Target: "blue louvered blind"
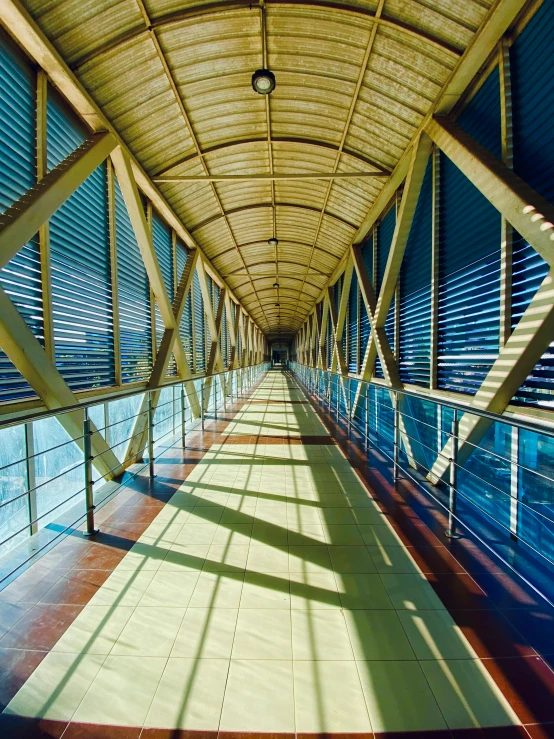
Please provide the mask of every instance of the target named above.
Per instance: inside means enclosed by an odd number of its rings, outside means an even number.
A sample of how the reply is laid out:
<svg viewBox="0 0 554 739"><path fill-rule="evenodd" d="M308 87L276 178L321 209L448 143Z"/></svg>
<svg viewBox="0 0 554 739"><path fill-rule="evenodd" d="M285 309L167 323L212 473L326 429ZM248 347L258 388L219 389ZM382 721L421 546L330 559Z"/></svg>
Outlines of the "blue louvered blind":
<svg viewBox="0 0 554 739"><path fill-rule="evenodd" d="M517 173L550 202L554 204L554 129L552 125L552 117L554 110L554 79L551 60L554 53L554 38L552 34L552 26L554 22L554 4L543 3L511 48L512 90L514 138L514 168ZM513 251L512 324L516 325L548 270L547 265L537 252L516 234ZM554 344L545 353L514 399L517 404L530 403L552 409L554 398Z"/></svg>
<svg viewBox="0 0 554 739"><path fill-rule="evenodd" d="M227 368L229 364L229 357L230 339L229 335L227 317L227 313L225 309L222 318L221 341L221 347L222 351L223 363L224 367Z"/></svg>
<svg viewBox="0 0 554 739"><path fill-rule="evenodd" d="M333 355L333 326L330 314L327 325L326 353L327 368L330 369L331 367Z"/></svg>
<svg viewBox="0 0 554 739"><path fill-rule="evenodd" d="M122 381L125 383L148 379L152 366L152 347L151 324L150 289L146 271L125 204L118 181L115 177L115 222L117 261L120 346Z"/></svg>
<svg viewBox="0 0 554 739"><path fill-rule="evenodd" d="M441 188L439 276L438 383L441 388L472 394L478 390L498 354L499 346L500 272L501 219L498 212L446 156L441 155ZM500 153L500 112L498 70L496 67L458 119L458 124L497 157Z"/></svg>
<svg viewBox="0 0 554 739"><path fill-rule="evenodd" d="M205 363L204 312L203 300L198 275L195 269L193 284L193 294L194 316L193 314L195 333L195 350L196 356L195 373L204 372L206 368Z"/></svg>
<svg viewBox="0 0 554 739"><path fill-rule="evenodd" d="M409 235L400 275L399 353L401 378L403 382L429 386L430 376L431 281L432 233L432 159L428 163Z"/></svg>
<svg viewBox="0 0 554 739"><path fill-rule="evenodd" d="M394 205L384 217L378 228L377 251L376 299L377 299L384 275L396 223L396 208ZM391 349L394 351L394 333L395 317L394 298L392 299L385 324L385 331L387 335ZM383 373L379 357L377 357L375 365L375 376L383 379Z"/></svg>
<svg viewBox="0 0 554 739"><path fill-rule="evenodd" d="M347 326L348 338L348 353L347 360L349 372L356 374L358 373L358 318L360 305L358 292L358 280L356 271L354 271L352 276L348 304Z"/></svg>
<svg viewBox="0 0 554 739"><path fill-rule="evenodd" d="M360 290L360 301L359 305L360 317L360 365L363 361L370 335L370 322L362 295ZM373 235L370 235L362 247L361 251L366 270L370 280L373 285Z"/></svg>
<svg viewBox="0 0 554 739"><path fill-rule="evenodd" d="M157 213L153 210L152 215L152 239L164 283L169 297L169 301L172 302L174 297L174 281L172 235L171 230ZM164 324L156 300L155 305L155 328L156 346L158 351L165 329ZM173 355L168 366L167 375L173 377L176 373L176 365Z"/></svg>
<svg viewBox="0 0 554 739"><path fill-rule="evenodd" d="M205 357L206 365L208 364L211 351L212 338L208 320L207 319L207 312L204 318L205 353ZM214 287L213 282L210 276L206 274L206 280L210 302L213 311L214 301Z"/></svg>
<svg viewBox="0 0 554 739"><path fill-rule="evenodd" d="M186 298L179 327L181 342L190 368L193 369L192 324L192 307L191 288ZM180 282L187 261L188 255L186 247L177 239L176 248L176 261L178 282Z"/></svg>
<svg viewBox="0 0 554 739"><path fill-rule="evenodd" d="M30 67L5 40L0 39L0 108L2 119L0 130L0 212L4 211L33 186L36 180L35 139L35 80ZM18 253L0 272L0 283L15 305L38 340L43 343L43 322L40 253L38 238L36 237L21 249ZM9 400L32 395L35 393L4 353L0 350L0 400Z"/></svg>
<svg viewBox="0 0 554 739"><path fill-rule="evenodd" d="M114 365L112 295L108 219L106 165L102 163L69 198L50 219L50 236L52 303L56 365L70 387L75 390L114 384ZM47 166L52 169L83 143L86 135L83 128L53 91L49 88L47 108Z"/></svg>

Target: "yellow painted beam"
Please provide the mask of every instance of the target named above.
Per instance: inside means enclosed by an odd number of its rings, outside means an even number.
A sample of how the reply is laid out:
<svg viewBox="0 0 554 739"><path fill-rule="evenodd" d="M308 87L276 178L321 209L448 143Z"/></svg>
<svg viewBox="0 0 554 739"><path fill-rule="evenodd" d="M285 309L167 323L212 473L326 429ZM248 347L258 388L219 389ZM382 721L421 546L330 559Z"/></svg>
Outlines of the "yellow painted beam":
<svg viewBox="0 0 554 739"><path fill-rule="evenodd" d="M10 360L41 399L48 410L54 410L75 405L79 402L24 320L4 289L0 285L0 345ZM91 422L92 432L92 451L94 458L93 463L100 474L108 480L121 473L123 468L115 455L95 426ZM59 422L82 451L83 448L83 432L84 410L58 415Z"/></svg>
<svg viewBox="0 0 554 739"><path fill-rule="evenodd" d="M115 138L108 132L93 135L54 169L48 173L0 216L0 268L4 267L17 253L40 229L58 209L87 178L109 155L116 145Z"/></svg>
<svg viewBox="0 0 554 739"><path fill-rule="evenodd" d="M504 217L536 250L550 266L554 266L554 206L541 196L505 164L491 154L453 122L443 118L433 118L427 126L426 131L439 147L487 199Z"/></svg>
<svg viewBox="0 0 554 739"><path fill-rule="evenodd" d="M502 414L545 351L554 339L554 278L552 269L546 277L506 343L501 349L499 355L472 401L471 407L497 414ZM459 425L459 440L458 463L463 464L483 437L492 422L474 415L469 411L462 416ZM440 480L448 469L451 452L450 440L442 450L428 476L428 480L434 484Z"/></svg>

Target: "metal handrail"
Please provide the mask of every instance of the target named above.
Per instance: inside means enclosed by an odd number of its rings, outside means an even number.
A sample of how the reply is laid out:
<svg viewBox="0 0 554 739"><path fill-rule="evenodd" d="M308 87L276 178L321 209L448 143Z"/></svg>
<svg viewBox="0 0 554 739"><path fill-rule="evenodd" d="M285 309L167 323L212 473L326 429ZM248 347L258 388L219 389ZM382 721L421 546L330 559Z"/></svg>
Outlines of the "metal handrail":
<svg viewBox="0 0 554 739"><path fill-rule="evenodd" d="M259 362L261 363L241 367L237 367L208 375L202 375L184 380L180 378L175 379L153 387L145 386L137 389L110 394L100 399L96 398L95 400L80 402L76 404L51 410L46 410L16 418L6 419L2 420L0 406L0 430L10 427L39 420L86 409L125 398L131 397L144 394L148 392L155 392L163 390L167 388L197 382L238 371L258 367L267 362Z"/></svg>
<svg viewBox="0 0 554 739"><path fill-rule="evenodd" d="M299 371L293 367L293 371L309 391L316 392L328 405L330 411L336 412L337 419L344 418L348 423L349 436L352 424L365 439L366 449L370 441L367 402L369 398L368 390L371 385L382 387L368 381L347 377L339 373L311 367L297 363ZM445 533L452 538L457 537L455 529L457 519L455 512L458 492L457 485L458 470L462 470L506 496L515 500L526 509L535 512L533 508L521 500L502 490L488 480L485 480L475 472L460 465L457 458L459 442L459 412L465 412L463 406L450 403L453 413L451 431L435 426L431 426L436 432L440 432L450 439L451 443L448 456L443 453L444 448L431 450L424 442L411 436L405 429L402 436L432 451L438 459L442 457L448 464L440 477L449 472L449 527ZM370 429L377 439L386 439L393 447L394 476L396 482L399 465L400 439L399 417L405 415L399 410L398 395L394 395L392 406L385 406L388 411L392 411L393 419L380 419L387 427L393 431L392 438L385 436L376 428ZM345 388L353 380L366 385L365 392L362 396L366 413L365 422L365 433L361 426L363 420L352 415L352 396L351 387ZM544 434L543 428L524 423L519 425L494 414L483 412L482 415L509 426L527 429L536 434ZM527 470L554 484L553 479L520 463L518 459L507 458L490 451L497 458L519 469ZM436 399L424 398L436 406L447 405ZM343 401L340 390L341 383L347 403ZM401 392L395 388L384 387L392 393ZM554 520L542 514L542 518L553 524ZM333 390L336 394L334 408L332 408ZM478 445L471 443L473 449L484 449ZM381 405L375 398L371 405ZM424 467L420 461L416 461L418 468ZM387 456L386 451L381 446L377 447ZM461 497L469 498L461 493ZM420 419L414 419L418 424ZM423 396L417 395L419 400Z"/></svg>
<svg viewBox="0 0 554 739"><path fill-rule="evenodd" d="M446 407L464 414L476 415L493 421L510 425L525 430L542 434L554 439L554 430L544 425L507 417L450 400L445 400L426 395L402 388L398 388L369 380L364 380L355 376L345 375L333 371L316 368L296 362L302 368L315 372L319 372L335 376L345 382L349 381L360 383L387 391ZM384 406L391 410L391 407Z"/></svg>
<svg viewBox="0 0 554 739"><path fill-rule="evenodd" d="M123 422L135 421L142 416L148 417L144 429L114 443L107 438L108 446L112 450L130 441L137 436L147 433L147 454L150 476L154 477L155 445L170 448L177 442L164 441L172 435L177 435L185 444L185 433L201 424L202 430L208 413L217 419L218 408L250 388L270 364L264 362L225 370L221 372L185 380L176 379L155 387L146 387L124 392L58 409L43 411L18 419L0 420L0 429L21 426L32 432L32 422L82 410L82 433L77 440L82 447L82 458L78 463L37 484L35 479L34 462L36 458L76 442L74 438L50 448L31 453L0 469L22 464L26 465L27 481L24 492L2 501L0 509L25 497L29 502L29 518L23 527L0 540L0 545L8 543L27 530L32 534L37 531L37 525L40 520L84 494L84 511L71 526L75 526L86 517L86 536L96 533L94 515L97 502L94 490L95 482L92 467L96 459L103 456L104 452L93 454L93 439L95 435ZM76 470L83 467L84 487L58 503L50 510L40 515L31 515L36 509L36 491ZM122 420L109 424L102 429L93 429L88 409L111 404L123 398L140 395L148 399L148 411L140 411ZM158 405L155 410L152 400L154 394L168 388L180 387L180 391L169 402ZM186 385L191 382L197 384L199 411L198 416L194 416L190 402L185 401ZM155 411L173 403L173 412L155 421ZM154 440L154 428L168 422L173 427ZM123 463L103 473L104 478L123 470L129 465ZM214 379L209 397L204 396L205 382ZM117 485L117 491L125 484L124 480ZM106 500L116 494L115 490L107 496ZM191 411L187 420L186 410ZM175 419L180 417L180 421L176 424ZM175 403L180 407L175 411ZM106 501L101 498L100 505ZM193 427L188 426L192 421Z"/></svg>

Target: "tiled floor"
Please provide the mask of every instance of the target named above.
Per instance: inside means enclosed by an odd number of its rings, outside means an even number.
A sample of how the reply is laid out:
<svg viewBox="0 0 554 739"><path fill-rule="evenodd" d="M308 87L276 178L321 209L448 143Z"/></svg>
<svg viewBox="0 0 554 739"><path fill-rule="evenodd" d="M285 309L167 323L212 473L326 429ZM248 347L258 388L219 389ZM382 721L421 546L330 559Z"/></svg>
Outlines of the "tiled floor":
<svg viewBox="0 0 554 739"><path fill-rule="evenodd" d="M510 629L454 556L433 545L431 531L413 517L410 524L423 539L410 548L402 531L369 492L299 388L281 373L271 372L229 424L223 422L182 485L166 471L167 493L140 507L143 528L134 539L98 552L107 567L94 569L84 552L69 576L51 586L51 603L67 599L67 623L41 631L35 607L22 614L0 642L0 650L19 649L27 631L33 632L31 650L49 649L8 705L4 714L47 719L54 736L104 736L86 725L105 725L105 736L117 736L115 727L135 727L129 738L175 736L145 729L179 729L210 734L355 734L421 732L420 736L448 736L483 727L497 727L494 736L551 736L523 731L521 709L516 715L516 680L498 664L513 659L512 674L523 660L539 659L531 647L504 653ZM106 525L119 540L124 526L138 526L128 504L111 513ZM496 633L500 622L506 624L495 645L474 638L476 604L483 615L476 620ZM492 648L498 650L493 666L485 664ZM464 576L471 579L462 598L459 593ZM26 604L23 591L10 605ZM41 616L48 619L48 591Z"/></svg>

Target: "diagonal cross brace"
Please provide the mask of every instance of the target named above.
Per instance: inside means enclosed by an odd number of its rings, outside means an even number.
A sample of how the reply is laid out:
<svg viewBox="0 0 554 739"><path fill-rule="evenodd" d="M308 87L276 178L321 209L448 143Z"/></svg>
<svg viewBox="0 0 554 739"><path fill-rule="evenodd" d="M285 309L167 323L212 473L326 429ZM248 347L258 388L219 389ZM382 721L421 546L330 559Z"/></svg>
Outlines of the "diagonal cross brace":
<svg viewBox="0 0 554 739"><path fill-rule="evenodd" d="M471 402L469 411L463 415L459 423L457 461L459 465L463 465L489 429L493 422L488 419L471 414L471 407L497 414L502 414L538 361L554 339L554 278L552 269L546 277L511 335L502 349L484 381ZM441 451L427 477L432 484L438 483L447 471L452 454L452 444L450 439Z"/></svg>
<svg viewBox="0 0 554 739"><path fill-rule="evenodd" d="M17 308L0 285L0 345L7 356L43 401L47 409L52 410L75 405L79 402L20 314ZM109 479L121 473L124 469L112 450L91 422L93 464L102 476ZM84 411L77 410L72 412L60 414L58 421L79 447L83 451L83 431Z"/></svg>
<svg viewBox="0 0 554 739"><path fill-rule="evenodd" d="M48 173L0 216L0 268L4 267L17 253L39 230L59 208L109 155L116 145L116 141L112 133L100 133L93 135L56 167Z"/></svg>

